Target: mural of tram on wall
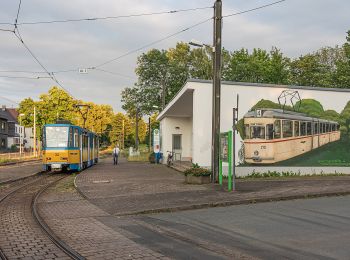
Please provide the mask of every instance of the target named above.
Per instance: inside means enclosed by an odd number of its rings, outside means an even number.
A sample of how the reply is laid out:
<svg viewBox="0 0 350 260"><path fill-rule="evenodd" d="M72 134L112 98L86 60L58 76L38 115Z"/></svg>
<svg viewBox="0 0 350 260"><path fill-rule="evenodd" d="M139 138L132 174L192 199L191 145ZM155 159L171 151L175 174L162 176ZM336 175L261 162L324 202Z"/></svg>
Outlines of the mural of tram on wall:
<svg viewBox="0 0 350 260"><path fill-rule="evenodd" d="M245 137L244 141L245 153L245 160L247 163L262 164L270 164L289 159L320 147L331 142L340 140L340 126L337 122L308 116L301 113L290 111L284 111L281 109L256 109L258 110L248 112L244 117L244 121Z"/></svg>

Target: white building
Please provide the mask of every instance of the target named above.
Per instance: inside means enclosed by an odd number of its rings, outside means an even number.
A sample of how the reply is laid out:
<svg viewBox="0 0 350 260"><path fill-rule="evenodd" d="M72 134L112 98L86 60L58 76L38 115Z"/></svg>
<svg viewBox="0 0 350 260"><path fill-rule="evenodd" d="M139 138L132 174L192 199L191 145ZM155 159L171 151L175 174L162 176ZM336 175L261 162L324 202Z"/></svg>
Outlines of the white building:
<svg viewBox="0 0 350 260"><path fill-rule="evenodd" d="M211 167L212 113L212 82L203 80L189 80L159 115L161 136L161 150L165 155L167 151L174 151L176 160L184 160L191 161L205 167ZM239 94L239 120L261 99L270 100L278 104L278 98L282 91L287 90L295 90L299 92L301 99L314 99L320 102L325 110L334 110L339 113L343 110L345 106L350 100L350 89L335 89L264 84L226 82L222 82L221 93L221 122L220 126L221 132L232 130L232 108L236 106L236 98ZM278 170L290 170L308 173L316 173L322 171L334 172L335 171L342 172L346 171L350 173L350 167L278 167ZM238 167L237 171L238 175L245 175L252 171L253 167ZM239 150L243 141L238 133L236 136L236 149L235 153L237 159ZM259 167L259 171L271 170L271 167Z"/></svg>

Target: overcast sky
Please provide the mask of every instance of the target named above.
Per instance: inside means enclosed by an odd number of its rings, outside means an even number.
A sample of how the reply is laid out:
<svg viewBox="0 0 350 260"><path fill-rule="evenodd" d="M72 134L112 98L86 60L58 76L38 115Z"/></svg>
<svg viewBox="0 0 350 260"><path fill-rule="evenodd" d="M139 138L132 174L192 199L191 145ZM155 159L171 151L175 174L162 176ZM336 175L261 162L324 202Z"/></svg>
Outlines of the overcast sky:
<svg viewBox="0 0 350 260"><path fill-rule="evenodd" d="M124 87L133 85L136 80L134 71L137 56L152 48L173 48L178 41L187 42L194 39L207 43L212 43L212 21L208 22L133 54L124 57L99 68L123 75L119 76L95 70L85 74L78 74L78 68L93 67L206 19L212 17L212 8L196 11L138 17L69 23L26 25L20 25L19 29L24 41L47 69L53 71L75 70L76 71L54 74L64 87L76 98L101 104L110 104L116 112L121 110L120 93ZM346 31L350 29L349 17L350 1L346 0L289 0L270 7L245 14L223 19L223 46L231 51L244 47L250 50L255 47L269 50L273 46L280 48L282 52L291 57L297 57L325 46L343 45ZM125 15L212 6L215 0L98 0L22 0L18 23L28 22ZM1 76L34 77L48 75L35 73L19 73L2 71L32 71L39 72L43 71L12 32L0 31L0 100L0 104L13 105L3 97L19 102L27 96L37 100L39 95L55 85L51 79L29 79L5 78ZM230 14L273 2L274 0L223 0L223 14ZM17 13L18 2L14 0L0 0L0 23L13 23ZM0 25L0 29L12 29L11 25Z"/></svg>

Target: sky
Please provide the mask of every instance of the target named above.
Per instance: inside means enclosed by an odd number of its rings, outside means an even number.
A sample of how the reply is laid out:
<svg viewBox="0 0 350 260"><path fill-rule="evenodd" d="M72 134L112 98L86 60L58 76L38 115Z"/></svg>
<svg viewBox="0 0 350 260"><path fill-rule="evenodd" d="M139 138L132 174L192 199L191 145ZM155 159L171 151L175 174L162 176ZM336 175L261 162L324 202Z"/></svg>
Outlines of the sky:
<svg viewBox="0 0 350 260"><path fill-rule="evenodd" d="M146 16L78 22L41 24L32 25L28 24L18 25L23 41L49 72L58 72L54 74L61 84L74 98L112 106L115 112L122 111L120 97L121 90L128 86L133 86L138 79L134 73L138 56L152 48L167 49L175 46L178 41L188 42L193 39L208 44L212 43L212 20L170 38L104 65L98 68L112 73L95 70L89 70L87 74L80 74L77 69L94 67L207 19L213 16L213 8L192 11ZM350 0L288 0L281 3L245 14L224 18L223 23L223 47L231 52L243 47L248 49L261 48L268 50L275 46L289 57L298 57L326 46L342 45L345 41L346 32L350 29L348 10L350 10ZM17 23L87 18L150 13L192 8L211 7L215 0L98 0L22 0ZM37 101L40 94L47 92L49 88L57 84L47 77L43 70L12 32L0 31L0 104L17 107L13 101L18 102L29 96ZM276 0L223 0L223 15L231 14L274 2ZM18 8L19 1L11 0L0 0L0 28L13 30L13 26L1 23L14 23ZM29 71L33 73L21 73L13 71Z"/></svg>

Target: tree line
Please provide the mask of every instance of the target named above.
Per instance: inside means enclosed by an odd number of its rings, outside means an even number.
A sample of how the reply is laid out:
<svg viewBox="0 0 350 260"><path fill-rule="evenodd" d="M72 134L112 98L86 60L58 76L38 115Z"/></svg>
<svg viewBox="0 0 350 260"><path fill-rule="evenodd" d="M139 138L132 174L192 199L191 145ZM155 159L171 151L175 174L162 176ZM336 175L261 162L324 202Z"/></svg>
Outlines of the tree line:
<svg viewBox="0 0 350 260"><path fill-rule="evenodd" d="M100 138L100 142L103 146L107 146L116 144L127 147L134 145L135 135L135 119L121 112L115 113L110 105L98 104L75 99L64 90L58 87L54 86L47 93L40 95L39 100L35 101L31 98L26 98L20 102L18 112L24 114L21 120L21 124L27 127L33 127L34 123L34 105L36 108L36 119L37 133L40 138L42 129L45 124L55 123L61 119L67 120L74 124L99 134ZM138 135L140 142L144 142L148 141L148 126L144 120L140 117L138 124ZM155 120L156 115L153 115L152 120L153 127L157 127L157 123Z"/></svg>
<svg viewBox="0 0 350 260"><path fill-rule="evenodd" d="M250 52L244 48L234 51L222 50L222 80L241 82L264 83L322 87L335 88L350 88L350 32L348 30L345 43L341 46L325 47L297 58L291 58L284 55L280 49L274 47L269 51L258 48L254 49ZM191 49L187 43L179 42L175 47L167 50L152 49L138 57L136 71L138 79L134 86L125 87L122 93L123 108L130 114L135 114L137 110L142 115L159 111L162 107L162 98L167 103L172 99L185 83L188 78L212 80L212 57L211 48L207 47Z"/></svg>

